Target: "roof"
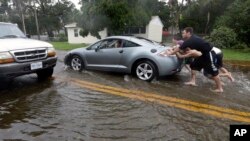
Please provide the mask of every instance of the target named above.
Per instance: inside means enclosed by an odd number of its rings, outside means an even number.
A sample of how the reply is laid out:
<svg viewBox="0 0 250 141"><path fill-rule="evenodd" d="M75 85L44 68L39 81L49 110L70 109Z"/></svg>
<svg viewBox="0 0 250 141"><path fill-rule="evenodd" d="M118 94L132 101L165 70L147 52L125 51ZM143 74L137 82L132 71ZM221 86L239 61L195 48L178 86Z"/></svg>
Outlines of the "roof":
<svg viewBox="0 0 250 141"><path fill-rule="evenodd" d="M65 25L66 28L70 28L77 27L77 23L75 22L73 23L72 23Z"/></svg>
<svg viewBox="0 0 250 141"><path fill-rule="evenodd" d="M164 26L159 16L152 16L151 20L149 24L158 25L163 27Z"/></svg>

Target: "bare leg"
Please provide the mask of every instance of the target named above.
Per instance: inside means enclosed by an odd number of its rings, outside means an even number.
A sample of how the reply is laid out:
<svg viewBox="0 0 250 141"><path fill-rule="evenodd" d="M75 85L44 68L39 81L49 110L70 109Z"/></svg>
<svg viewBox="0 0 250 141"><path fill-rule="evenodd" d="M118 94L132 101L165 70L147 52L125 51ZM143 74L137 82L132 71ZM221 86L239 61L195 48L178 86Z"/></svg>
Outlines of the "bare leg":
<svg viewBox="0 0 250 141"><path fill-rule="evenodd" d="M234 82L234 79L229 71L223 67L222 68L221 66L220 71L223 72L218 75L222 77L226 77L232 82Z"/></svg>
<svg viewBox="0 0 250 141"><path fill-rule="evenodd" d="M197 86L196 83L196 71L195 70L191 70L191 80L190 81L185 83L185 85L196 86Z"/></svg>
<svg viewBox="0 0 250 141"><path fill-rule="evenodd" d="M215 81L216 87L216 89L211 91L214 91L212 92L222 93L223 91L223 90L220 79L219 75L213 77L211 78Z"/></svg>
<svg viewBox="0 0 250 141"><path fill-rule="evenodd" d="M190 72L191 72L191 69L189 64L185 64L186 69Z"/></svg>

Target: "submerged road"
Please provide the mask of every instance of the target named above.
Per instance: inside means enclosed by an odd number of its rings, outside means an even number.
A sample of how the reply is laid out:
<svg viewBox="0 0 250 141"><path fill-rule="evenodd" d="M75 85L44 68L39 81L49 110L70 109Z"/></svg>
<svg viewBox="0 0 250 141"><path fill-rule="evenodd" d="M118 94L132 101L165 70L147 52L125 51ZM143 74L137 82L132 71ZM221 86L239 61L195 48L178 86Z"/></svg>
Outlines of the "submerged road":
<svg viewBox="0 0 250 141"><path fill-rule="evenodd" d="M189 87L182 84L189 79L189 73L185 70L175 76L165 77L150 83L138 80L138 79L129 75L90 71L76 72L69 70L65 70L63 63L63 59L65 52L58 51L59 59L54 74L54 79L42 82L37 81L36 75L29 75L16 78L10 86L10 87L0 91L0 140L16 140L25 141L29 140L53 141L57 140L64 141L110 141L114 140L131 141L195 141L216 141L229 140L229 126L235 124L250 124L250 69L246 64L237 66L226 62L226 67L230 70L235 78L235 82L231 83L225 78L221 78L224 83L224 93L220 94L216 94L208 90L215 85L200 74L197 79L198 83L198 87Z"/></svg>

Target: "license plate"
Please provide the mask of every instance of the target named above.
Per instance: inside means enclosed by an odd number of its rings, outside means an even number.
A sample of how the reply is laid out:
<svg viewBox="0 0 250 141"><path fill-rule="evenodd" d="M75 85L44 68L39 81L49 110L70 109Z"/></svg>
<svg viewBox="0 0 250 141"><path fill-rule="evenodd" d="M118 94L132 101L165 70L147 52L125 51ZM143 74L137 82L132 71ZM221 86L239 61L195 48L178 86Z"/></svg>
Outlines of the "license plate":
<svg viewBox="0 0 250 141"><path fill-rule="evenodd" d="M43 67L42 64L42 62L37 62L35 63L31 63L31 70L39 69Z"/></svg>

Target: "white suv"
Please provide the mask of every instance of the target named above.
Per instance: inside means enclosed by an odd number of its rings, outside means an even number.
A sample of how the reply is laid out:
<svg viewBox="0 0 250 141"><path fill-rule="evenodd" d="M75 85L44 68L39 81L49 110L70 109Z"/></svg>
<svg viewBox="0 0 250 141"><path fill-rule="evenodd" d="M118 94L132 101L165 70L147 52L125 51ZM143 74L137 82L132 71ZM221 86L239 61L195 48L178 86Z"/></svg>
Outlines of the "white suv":
<svg viewBox="0 0 250 141"><path fill-rule="evenodd" d="M17 26L16 24L6 23L0 22L0 81L10 80L18 76L32 73L36 73L39 79L45 79L53 75L53 69L56 64L57 58L55 50L52 45L46 42L31 39L27 38Z"/></svg>

